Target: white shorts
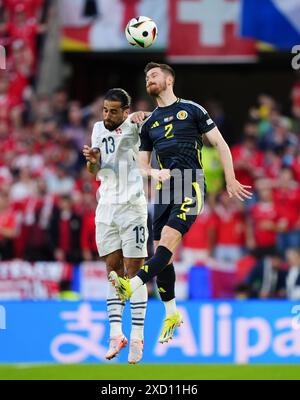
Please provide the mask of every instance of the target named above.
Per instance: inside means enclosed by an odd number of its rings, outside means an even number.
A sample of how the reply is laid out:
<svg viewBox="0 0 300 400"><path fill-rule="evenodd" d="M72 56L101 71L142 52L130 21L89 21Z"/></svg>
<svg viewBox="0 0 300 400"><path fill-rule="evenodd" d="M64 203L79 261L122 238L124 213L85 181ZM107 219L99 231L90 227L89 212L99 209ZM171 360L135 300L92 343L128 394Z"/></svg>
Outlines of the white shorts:
<svg viewBox="0 0 300 400"><path fill-rule="evenodd" d="M117 250L121 249L125 258L143 258L147 257L147 242L148 238L147 219L147 204L134 204L128 203L126 204L106 204L102 206L98 206L100 209L98 215L104 215L103 221L96 221L96 242L100 258ZM107 224L107 218L108 214L111 218L111 223Z"/></svg>

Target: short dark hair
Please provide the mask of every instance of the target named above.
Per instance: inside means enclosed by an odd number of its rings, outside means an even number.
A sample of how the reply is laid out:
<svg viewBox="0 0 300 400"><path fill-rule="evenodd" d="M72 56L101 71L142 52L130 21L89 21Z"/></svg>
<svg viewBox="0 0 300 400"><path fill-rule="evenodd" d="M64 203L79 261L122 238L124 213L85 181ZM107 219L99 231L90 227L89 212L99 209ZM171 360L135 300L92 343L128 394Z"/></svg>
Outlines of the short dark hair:
<svg viewBox="0 0 300 400"><path fill-rule="evenodd" d="M120 88L114 88L107 91L104 97L104 100L117 101L121 103L121 107L124 108L129 108L131 104L131 98L127 92L124 89Z"/></svg>
<svg viewBox="0 0 300 400"><path fill-rule="evenodd" d="M154 68L159 68L164 72L171 75L173 77L174 83L175 81L175 72L173 68L167 64L162 64L153 62L149 62L146 66L144 70L145 74L149 73L147 72Z"/></svg>

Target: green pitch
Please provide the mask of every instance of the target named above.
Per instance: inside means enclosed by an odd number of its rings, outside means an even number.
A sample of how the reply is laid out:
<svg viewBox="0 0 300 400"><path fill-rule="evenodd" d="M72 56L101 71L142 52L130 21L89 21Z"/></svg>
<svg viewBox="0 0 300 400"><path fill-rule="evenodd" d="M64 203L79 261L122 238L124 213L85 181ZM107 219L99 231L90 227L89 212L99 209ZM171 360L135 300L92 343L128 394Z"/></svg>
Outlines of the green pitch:
<svg viewBox="0 0 300 400"><path fill-rule="evenodd" d="M285 380L289 379L300 380L300 365L223 365L171 364L167 365L157 364L123 365L119 364L111 365L106 364L92 365L88 365L0 365L0 379L10 380L51 379L74 380L86 379L93 380L155 380L185 380L189 379L194 380L200 380L219 379L223 380L238 379L252 379Z"/></svg>

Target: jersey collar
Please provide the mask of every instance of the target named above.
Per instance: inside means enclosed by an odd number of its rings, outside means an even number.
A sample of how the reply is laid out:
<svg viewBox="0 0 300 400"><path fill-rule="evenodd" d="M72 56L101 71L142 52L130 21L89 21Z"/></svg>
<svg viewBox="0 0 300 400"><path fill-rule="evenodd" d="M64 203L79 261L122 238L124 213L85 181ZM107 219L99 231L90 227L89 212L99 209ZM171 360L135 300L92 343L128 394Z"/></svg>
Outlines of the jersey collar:
<svg viewBox="0 0 300 400"><path fill-rule="evenodd" d="M165 110L172 107L173 107L173 106L181 101L181 98L177 98L177 100L173 103L167 106L159 107L159 106L156 108Z"/></svg>

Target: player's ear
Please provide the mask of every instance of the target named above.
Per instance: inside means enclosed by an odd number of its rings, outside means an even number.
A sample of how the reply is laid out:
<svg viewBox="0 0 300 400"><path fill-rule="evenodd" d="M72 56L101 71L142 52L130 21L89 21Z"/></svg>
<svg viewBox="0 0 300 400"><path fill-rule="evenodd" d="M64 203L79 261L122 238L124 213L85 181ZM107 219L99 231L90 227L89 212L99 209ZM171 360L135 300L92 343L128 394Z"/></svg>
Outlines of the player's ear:
<svg viewBox="0 0 300 400"><path fill-rule="evenodd" d="M127 109L124 109L124 116L127 118L129 114L130 111L129 108L125 108Z"/></svg>
<svg viewBox="0 0 300 400"><path fill-rule="evenodd" d="M173 86L174 82L174 80L172 76L170 75L168 75L166 81L167 81L167 85L169 86Z"/></svg>

